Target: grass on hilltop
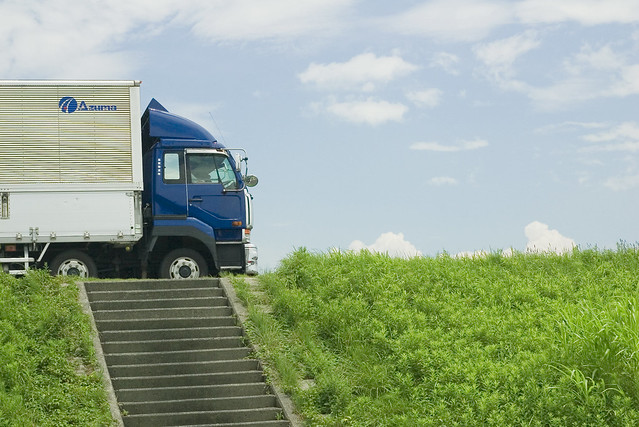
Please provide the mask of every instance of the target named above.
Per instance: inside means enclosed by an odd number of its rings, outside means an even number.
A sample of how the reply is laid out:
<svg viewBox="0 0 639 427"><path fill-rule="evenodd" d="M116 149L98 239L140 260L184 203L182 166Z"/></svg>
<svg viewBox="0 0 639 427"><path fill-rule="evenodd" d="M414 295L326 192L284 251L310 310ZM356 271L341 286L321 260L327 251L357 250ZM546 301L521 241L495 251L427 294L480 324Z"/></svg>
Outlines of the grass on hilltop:
<svg viewBox="0 0 639 427"><path fill-rule="evenodd" d="M241 280L235 280L238 294L248 306L250 315L249 332L273 376L292 397L309 425L344 426L438 426L445 425L616 426L639 425L639 251L621 245L617 251L578 250L566 255L517 253L507 258L498 253L480 257L457 259L445 255L434 258L395 259L372 253L312 253L302 248L289 255L275 272L260 276L265 296L255 296ZM271 316L258 308L265 302L274 308Z"/></svg>
<svg viewBox="0 0 639 427"><path fill-rule="evenodd" d="M33 271L19 279L0 272L0 426L107 426L113 423L94 353L89 319L82 311L78 301L78 289L74 284L66 285L61 278L52 277L45 271Z"/></svg>

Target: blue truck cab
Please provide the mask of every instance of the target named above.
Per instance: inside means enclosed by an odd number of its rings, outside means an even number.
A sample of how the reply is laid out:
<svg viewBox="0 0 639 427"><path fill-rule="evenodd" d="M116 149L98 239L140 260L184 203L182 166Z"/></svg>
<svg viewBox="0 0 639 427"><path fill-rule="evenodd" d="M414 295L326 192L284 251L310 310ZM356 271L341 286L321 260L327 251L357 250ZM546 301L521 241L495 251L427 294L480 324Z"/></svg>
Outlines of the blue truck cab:
<svg viewBox="0 0 639 427"><path fill-rule="evenodd" d="M257 177L242 174L241 165L247 160L243 150L228 149L221 144L205 129L192 121L169 112L153 98L142 117L142 143L144 186L142 197L145 229L144 236L143 265L149 265L159 277L177 279L194 278L228 270L252 274L257 274L257 248L249 241L252 227L252 197L246 188L257 184Z"/></svg>

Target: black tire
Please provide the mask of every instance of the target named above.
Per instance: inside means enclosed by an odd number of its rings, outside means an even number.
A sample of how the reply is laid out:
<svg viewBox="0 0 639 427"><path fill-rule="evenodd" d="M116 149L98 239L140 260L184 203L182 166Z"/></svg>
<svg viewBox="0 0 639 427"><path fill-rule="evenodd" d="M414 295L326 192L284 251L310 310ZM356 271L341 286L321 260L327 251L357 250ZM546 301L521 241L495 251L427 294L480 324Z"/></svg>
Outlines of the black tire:
<svg viewBox="0 0 639 427"><path fill-rule="evenodd" d="M180 248L172 251L165 256L160 266L159 277L167 279L193 279L209 275L208 266L204 258L195 250L184 248Z"/></svg>
<svg viewBox="0 0 639 427"><path fill-rule="evenodd" d="M61 276L72 276L84 278L93 277L97 277L97 268L95 263L89 255L81 251L75 250L69 250L58 255L51 261L50 268L52 275Z"/></svg>

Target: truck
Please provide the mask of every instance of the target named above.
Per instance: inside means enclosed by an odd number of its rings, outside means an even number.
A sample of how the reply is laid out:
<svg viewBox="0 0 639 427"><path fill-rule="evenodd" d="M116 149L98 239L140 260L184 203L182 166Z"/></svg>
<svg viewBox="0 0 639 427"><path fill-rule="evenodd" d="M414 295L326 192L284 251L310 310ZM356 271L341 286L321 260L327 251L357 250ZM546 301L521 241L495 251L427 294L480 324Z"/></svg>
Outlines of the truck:
<svg viewBox="0 0 639 427"><path fill-rule="evenodd" d="M250 240L253 225L253 198L248 190L257 184L257 177L248 174L248 158L244 149L227 148L216 140L208 130L188 119L171 113L153 98L141 116L140 81L92 81L0 80L0 267L5 274L22 275L32 268L47 268L55 275L89 277L154 277L170 279L191 279L227 271L257 275L257 248Z"/></svg>

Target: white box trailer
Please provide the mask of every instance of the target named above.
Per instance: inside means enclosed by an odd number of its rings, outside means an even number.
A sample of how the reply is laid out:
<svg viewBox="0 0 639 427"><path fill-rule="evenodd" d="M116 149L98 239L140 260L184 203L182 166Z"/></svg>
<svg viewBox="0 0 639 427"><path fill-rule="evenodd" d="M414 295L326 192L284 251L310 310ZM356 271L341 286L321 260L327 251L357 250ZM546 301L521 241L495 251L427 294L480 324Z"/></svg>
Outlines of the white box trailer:
<svg viewBox="0 0 639 427"><path fill-rule="evenodd" d="M141 200L143 185L139 81L0 81L0 207L0 244L75 242L121 242L125 244L139 240L143 232Z"/></svg>

